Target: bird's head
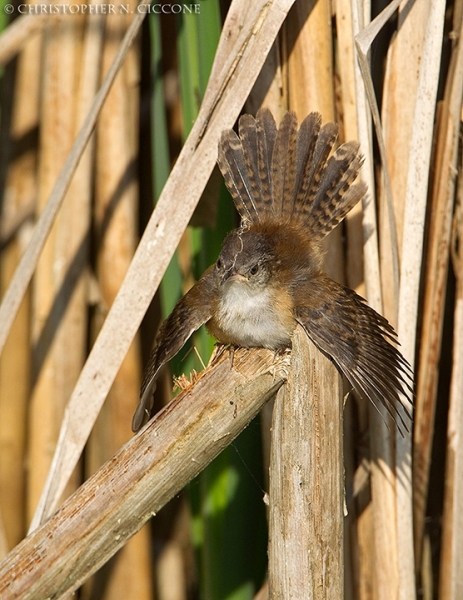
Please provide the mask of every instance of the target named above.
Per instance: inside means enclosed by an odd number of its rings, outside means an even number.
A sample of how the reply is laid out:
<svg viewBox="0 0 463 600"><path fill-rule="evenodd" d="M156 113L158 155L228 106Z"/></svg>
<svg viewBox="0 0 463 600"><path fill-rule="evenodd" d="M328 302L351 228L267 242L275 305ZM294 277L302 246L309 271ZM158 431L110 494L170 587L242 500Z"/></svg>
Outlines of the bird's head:
<svg viewBox="0 0 463 600"><path fill-rule="evenodd" d="M268 239L260 233L247 229L239 229L230 233L225 240L215 266L216 271L221 286L242 285L248 288L261 289L269 283L272 273L271 267L274 258L273 249Z"/></svg>

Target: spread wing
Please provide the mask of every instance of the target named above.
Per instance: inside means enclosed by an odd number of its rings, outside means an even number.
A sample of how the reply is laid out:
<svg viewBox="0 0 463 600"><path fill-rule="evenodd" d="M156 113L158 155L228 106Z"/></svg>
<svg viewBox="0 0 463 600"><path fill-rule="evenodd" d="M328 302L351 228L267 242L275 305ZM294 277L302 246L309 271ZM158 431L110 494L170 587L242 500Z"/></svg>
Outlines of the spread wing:
<svg viewBox="0 0 463 600"><path fill-rule="evenodd" d="M152 415L153 393L155 387L156 377L161 367L178 353L192 334L211 318L211 300L213 296L214 284L214 273L209 269L202 277L179 301L168 318L163 322L156 338L155 344L145 371L140 394L140 399L132 420L132 430L136 433Z"/></svg>
<svg viewBox="0 0 463 600"><path fill-rule="evenodd" d="M376 407L383 405L396 422L400 431L409 430L407 422L411 420L411 414L402 397L412 403L412 371L408 363L396 347L397 339L396 333L388 321L366 304L365 300L349 289L341 286L326 277L325 283L331 287L331 294L319 294L312 287L308 289L306 306L295 307L295 318L318 347L333 359L359 395L370 400Z"/></svg>

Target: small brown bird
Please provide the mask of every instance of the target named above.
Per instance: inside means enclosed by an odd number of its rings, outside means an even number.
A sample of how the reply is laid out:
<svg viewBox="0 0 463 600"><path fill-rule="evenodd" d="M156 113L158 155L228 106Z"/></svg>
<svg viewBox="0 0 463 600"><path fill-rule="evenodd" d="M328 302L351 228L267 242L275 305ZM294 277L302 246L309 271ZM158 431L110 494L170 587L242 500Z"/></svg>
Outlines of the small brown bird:
<svg viewBox="0 0 463 600"><path fill-rule="evenodd" d="M180 350L191 335L202 325L221 343L244 347L263 347L275 350L291 347L291 336L298 322L315 344L335 362L357 392L377 406L383 405L400 427L408 428L398 407L402 394L411 400L412 373L409 365L395 346L397 334L387 320L372 309L353 291L334 282L323 271L321 241L366 194L366 185L356 181L362 162L357 141L343 144L330 156L338 131L335 123L321 124L320 114L313 113L306 117L298 130L295 112L287 112L278 129L269 110L261 109L255 118L246 114L239 119L239 138L233 130L224 130L219 144L218 163L241 218L241 226L226 237L217 261L177 304L160 328L141 388L141 398L133 418L132 427L135 432L151 417L153 388L160 368ZM401 404L404 414L412 419L405 406Z"/></svg>

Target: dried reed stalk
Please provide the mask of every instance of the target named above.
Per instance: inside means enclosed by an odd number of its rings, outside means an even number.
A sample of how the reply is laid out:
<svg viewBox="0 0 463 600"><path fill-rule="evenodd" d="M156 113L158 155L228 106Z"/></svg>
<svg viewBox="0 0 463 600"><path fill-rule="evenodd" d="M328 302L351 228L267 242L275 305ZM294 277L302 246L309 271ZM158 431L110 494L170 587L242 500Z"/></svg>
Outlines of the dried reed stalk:
<svg viewBox="0 0 463 600"><path fill-rule="evenodd" d="M403 353L411 365L415 364L416 335L418 322L418 301L429 175L438 79L442 46L445 9L445 2L441 0L432 2L427 23L419 76L414 115L414 126L411 138L405 199L405 203L398 319L398 334L402 345ZM415 565L413 545L412 482L411 464L412 456L412 445L411 434L403 437L396 431L397 512L398 552L397 557L400 584L399 593L400 600L412 600L416 594L416 585L414 571Z"/></svg>
<svg viewBox="0 0 463 600"><path fill-rule="evenodd" d="M441 43L443 7L434 3L429 18L424 19L421 35L425 43L417 67L419 74L416 97L418 102L411 101L414 120L413 131L409 147L413 152L418 146L421 155L411 153L406 175L408 197L406 206L407 232L404 236L404 263L402 267L402 283L399 299L395 293L386 302L386 314L394 323L396 311L394 307L399 300L399 338L404 344L404 353L413 365L413 345L416 323L417 284L419 278L419 265L423 228L424 207L426 203L427 163L429 159L437 76L436 72ZM379 593L386 597L414 598L415 590L412 544L410 539L412 530L411 518L410 487L411 440L396 437L397 452L395 468L397 472L396 487L394 494L394 476L392 468L393 445L385 443L378 447L374 441L387 439L384 432L372 430L373 448L373 464L384 461L387 466L384 470L386 477L383 482L379 481L377 499L389 498L384 505L385 511L378 506L381 517L379 533L383 532L388 543L386 547L391 560L384 561L384 544L377 545L377 559L378 571L384 572L384 564L390 571L384 578L384 585L378 585ZM395 269L387 267L396 263L393 220L388 209L383 209L381 213L389 218L388 226L381 229L380 245L383 256L387 257L387 264L382 264L383 282L390 290L391 279L395 280ZM394 533L390 535L394 511L393 502L397 504L397 550L395 546ZM391 3L384 12L394 10L397 3ZM409 53L402 57L410 69ZM411 16L407 9L403 13L406 22ZM416 29L416 20L410 19L408 23ZM379 17L371 24L372 32L376 23L380 24ZM403 35L403 23L396 39ZM372 471L373 493L376 488ZM361 33L363 43L367 38ZM389 513L390 519L382 518ZM408 76L406 82L407 90L409 85ZM387 278L387 268L391 275ZM386 494L380 495L382 488ZM373 110L376 103L373 98ZM379 480L383 476L378 472Z"/></svg>
<svg viewBox="0 0 463 600"><path fill-rule="evenodd" d="M42 490L51 461L65 405L83 364L86 340L86 289L83 277L88 239L89 205L90 190L81 188L81 179L68 192L67 200L51 232L34 275L32 323L34 386L31 398L28 495L28 519L32 517ZM71 148L76 129L77 97L81 60L81 39L84 21L78 14L71 18L47 24L44 37L40 139L38 207L41 212L48 201L48 196L63 165L63 159ZM78 484L75 477L72 487ZM85 169L81 176L86 179Z"/></svg>
<svg viewBox="0 0 463 600"><path fill-rule="evenodd" d="M28 221L34 210L37 183L36 178L36 134L38 121L40 68L39 64L41 39L36 36L18 57L10 129L8 133L9 140L3 147L8 148L10 154L5 184L2 211L2 229L3 239L0 270L2 292L6 288L23 252L31 225ZM30 292L24 298L5 346L5 351L0 359L0 511L4 519L7 545L10 549L23 538L26 529L25 516L26 481L25 454L27 431L27 405L30 389L30 361L29 338ZM12 224L11 230L4 226Z"/></svg>
<svg viewBox="0 0 463 600"><path fill-rule="evenodd" d="M336 46L337 52L335 60L338 85L335 89L336 95L337 119L341 126L342 141L359 138L357 112L358 112L355 77L356 53L353 32L353 14L350 0L336 0L334 4L336 24ZM355 561L360 551L364 557L369 557L373 554L371 521L368 517L371 512L370 507L363 508L363 514L355 510L355 502L347 513L344 523L345 600L351 600L359 587L358 582L367 583L371 575L370 561L363 557L361 561ZM364 246L363 223L363 206L361 202L353 208L344 221L346 239L345 258L346 284L365 298L364 263L363 258ZM354 432L358 429L363 429L365 421L363 417L368 409L361 403L356 404L359 416L358 423L354 422L354 408L352 400L345 404L344 417L344 464L346 483L346 495L349 495L355 474L357 455L357 437Z"/></svg>
<svg viewBox="0 0 463 600"><path fill-rule="evenodd" d="M393 469L393 452L389 431L386 426L388 416L383 420L370 406L370 472L372 503L371 510L359 520L358 537L360 546L358 550L359 556L362 560L358 566L357 581L359 598L371 598L374 590L378 598L388 598L396 593L397 586L396 545L395 532L391 524L395 522L395 495ZM358 53L358 63L355 73L359 138L365 158L365 163L362 176L369 186L369 197L363 206L364 248L364 259L366 294L370 304L380 312L384 312L380 276L379 249L379 232L375 200L375 182L373 172L373 148L370 123L371 119L367 106L369 105L374 119L378 120L376 99L373 94L372 82L366 56L372 42L390 15L385 9L371 24L369 14L360 12L358 3L352 2L352 18ZM384 562L384 554L394 559ZM361 562L368 556L365 567Z"/></svg>
<svg viewBox="0 0 463 600"><path fill-rule="evenodd" d="M418 91L419 65L423 55L427 23L429 18L431 0L425 0L407 8L403 2L398 13L397 34L391 42L387 59L383 97L382 121L394 210L395 225L397 232L399 260L402 254L402 246L404 223L405 196L416 99ZM386 192L383 187L380 191L381 263L382 286L385 315L397 326L397 314L398 298L391 295L394 291L391 285L392 277L391 253L395 251L391 246L390 227L386 206ZM414 69L409 68L413 63Z"/></svg>
<svg viewBox="0 0 463 600"><path fill-rule="evenodd" d="M227 352L192 385L164 408L138 435L134 437L66 502L41 528L35 531L13 550L0 565L0 594L2 600L44 598L64 598L103 564L173 496L177 493L235 438L284 382L288 362L285 356L276 357L272 351L239 349L235 353L232 367Z"/></svg>
<svg viewBox="0 0 463 600"><path fill-rule="evenodd" d="M352 140L358 140L357 107L355 80L355 46L354 42L351 4L349 0L335 0L336 31L337 37L337 52L336 61L339 79L338 100L338 109L342 113L337 115L337 120L342 124L341 133L343 141ZM363 248L364 244L362 226L362 204L358 203L345 218L345 223L347 239L346 258L346 276L347 284L359 294L365 297L365 289L363 269Z"/></svg>
<svg viewBox="0 0 463 600"><path fill-rule="evenodd" d="M98 114L116 75L146 13L138 10L120 46L117 56L96 96L60 173L56 180L47 203L40 216L29 244L26 249L0 305L0 351L2 350L20 304L34 272L39 257L67 190L94 128ZM146 4L150 0L141 0L140 5ZM50 27L54 21L48 21Z"/></svg>
<svg viewBox="0 0 463 600"><path fill-rule="evenodd" d="M335 116L333 80L333 65L331 11L331 3L325 0L317 2L312 0L308 2L296 1L283 26L284 53L283 72L284 76L283 85L287 87L286 94L290 106L296 113L301 121L310 111L319 111L322 115L324 121L333 120Z"/></svg>
<svg viewBox="0 0 463 600"><path fill-rule="evenodd" d="M4 65L11 61L31 40L32 37L40 33L51 20L56 20L58 16L45 14L41 15L29 14L31 15L23 15L14 20L0 35L0 65Z"/></svg>
<svg viewBox="0 0 463 600"><path fill-rule="evenodd" d="M342 588L342 533L343 521L342 514L336 521L331 540L324 539L322 544L317 543L323 525L318 529L319 522L310 521L302 534L303 543L294 537L301 534L300 529L306 515L307 499L301 488L295 489L288 485L288 475L281 475L282 462L287 465L295 464L304 471L309 465L313 466L307 453L302 451L294 425L295 413L289 424L285 421L289 415L281 409L274 411L270 445L274 450L270 460L270 475L271 503L269 523L269 578L271 598L296 597L311 597L320 584L320 572L317 573L318 553L329 555L332 549L329 544L335 540L338 570L334 569L331 584L326 586L325 593L337 595ZM278 115L283 107L295 110L301 120L310 111L320 111L324 122L334 119L333 63L330 15L330 4L326 2L308 3L296 2L285 21L281 36L283 61L280 69L278 47L273 47L272 62L268 62L259 82L259 86L266 86L265 94L256 86L253 91L254 97L265 98L264 104ZM324 267L339 280L343 280L340 256L340 230L327 243L327 257ZM318 466L326 472L333 466L334 475L342 469L342 453L331 463L324 454ZM314 419L308 419L304 430L309 438L313 434ZM313 480L309 477L301 476L304 481L304 491L309 490ZM281 94L272 95L272 90L281 86ZM299 394L299 408L302 412L303 398ZM284 449L280 447L280 433L284 441ZM267 73L273 71L274 75L272 83ZM339 414L337 423L341 428L342 420ZM326 390L327 381L323 380L322 389ZM268 426L264 431L264 441L267 437ZM269 405L264 410L268 419ZM297 505L299 510L286 510ZM307 564L309 554L314 559ZM294 399L286 398L292 404Z"/></svg>
<svg viewBox="0 0 463 600"><path fill-rule="evenodd" d="M257 79L246 102L245 108L248 113L255 115L260 107L266 107L270 109L277 122L280 122L287 109L286 86L283 85L283 79L281 53L281 33L271 48Z"/></svg>
<svg viewBox="0 0 463 600"><path fill-rule="evenodd" d="M462 434L463 418L463 234L463 173L460 169L459 174L457 204L454 220L453 237L453 265L456 278L456 297L454 317L453 361L447 435L447 445L444 508L440 564L440 571L439 600L457 600L463 596L463 580L462 576L463 568L463 512L461 508L461 499L463 495L463 438Z"/></svg>
<svg viewBox="0 0 463 600"><path fill-rule="evenodd" d="M343 555L344 477L342 439L342 380L335 366L308 338L299 326L294 333L291 365L287 384L279 392L275 401L273 413L269 500L270 504L269 525L269 596L271 600L294 598L318 600L344 597L344 559Z"/></svg>
<svg viewBox="0 0 463 600"><path fill-rule="evenodd" d="M99 118L96 138L95 159L96 180L95 185L95 212L94 219L96 235L96 272L100 294L97 313L92 325L95 338L122 282L134 253L138 239L138 199L137 176L139 81L139 44L133 44L106 100ZM86 455L86 474L92 474L132 437L130 425L140 385L140 356L137 338L129 349L115 380L88 444ZM105 600L117 599L122 597L126 600L149 600L152 596L149 529L144 528L127 543L112 566L110 580L105 586ZM113 61L131 19L131 14L106 18L102 49L101 72L106 73ZM83 598L90 597L108 576L104 571L98 574L82 593ZM131 12L135 12L136 5L133 1L130 5Z"/></svg>
<svg viewBox="0 0 463 600"><path fill-rule="evenodd" d="M415 549L417 569L421 563L421 556L425 522L425 514L428 495L429 476L440 359L449 260L456 177L458 172L461 109L463 89L463 43L461 39L463 32L463 21L454 24L454 30L459 32L453 48L443 100L438 121L434 173L434 184L429 208L427 244L425 262L423 313L416 400L413 465L414 520Z"/></svg>

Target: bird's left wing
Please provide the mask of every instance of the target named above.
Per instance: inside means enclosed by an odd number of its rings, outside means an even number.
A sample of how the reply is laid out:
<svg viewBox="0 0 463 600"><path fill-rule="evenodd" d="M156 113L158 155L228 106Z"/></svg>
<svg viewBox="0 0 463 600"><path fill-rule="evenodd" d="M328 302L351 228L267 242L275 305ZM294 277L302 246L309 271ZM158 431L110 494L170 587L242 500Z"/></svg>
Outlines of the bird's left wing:
<svg viewBox="0 0 463 600"><path fill-rule="evenodd" d="M132 420L132 430L136 433L151 416L153 400L152 396L155 386L156 376L163 365L177 354L192 334L211 318L211 300L213 296L214 284L214 274L212 269L208 269L198 282L178 301L169 317L163 322L156 338L155 344L145 371L140 394L140 399Z"/></svg>
<svg viewBox="0 0 463 600"><path fill-rule="evenodd" d="M294 310L295 318L318 347L333 359L359 395L370 400L376 407L383 405L396 422L400 431L409 430L407 421L411 421L410 411L402 400L403 396L412 404L412 370L408 363L396 347L397 339L396 333L387 320L366 304L365 300L349 289L343 287L326 277L325 284L330 286L330 295L323 294L312 288L307 290L306 299L303 306L296 306Z"/></svg>

